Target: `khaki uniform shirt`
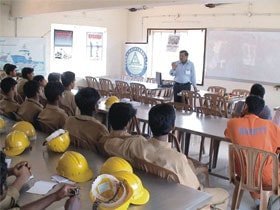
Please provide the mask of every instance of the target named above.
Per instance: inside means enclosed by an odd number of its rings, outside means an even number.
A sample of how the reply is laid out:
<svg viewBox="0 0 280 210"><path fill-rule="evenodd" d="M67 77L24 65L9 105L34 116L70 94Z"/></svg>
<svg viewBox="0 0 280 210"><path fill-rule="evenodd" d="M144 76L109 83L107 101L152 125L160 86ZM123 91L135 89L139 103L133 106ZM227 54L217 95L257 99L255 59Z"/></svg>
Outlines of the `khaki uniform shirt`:
<svg viewBox="0 0 280 210"><path fill-rule="evenodd" d="M98 121L93 117L84 115L80 115L76 116L72 116L67 119L64 128L69 131L71 138L71 142L77 147L89 149L93 151L97 151L97 145L101 138L109 133L106 127Z"/></svg>
<svg viewBox="0 0 280 210"><path fill-rule="evenodd" d="M23 100L25 99L25 95L23 89L24 84L29 80L25 79L22 78L18 80L17 89L17 93L21 96Z"/></svg>
<svg viewBox="0 0 280 210"><path fill-rule="evenodd" d="M104 147L105 151L111 156L120 156L134 164L134 159L136 158L144 160L155 165L166 169L175 173L178 177L180 184L196 189L200 188L200 184L195 174L191 168L189 164L188 160L184 154L180 153L175 150L171 148L171 144L167 142L160 141L153 138L147 141L144 137L139 137L137 138L128 138L124 139L120 138L115 138L109 139L105 142Z"/></svg>
<svg viewBox="0 0 280 210"><path fill-rule="evenodd" d="M19 193L17 189L12 186L9 186L7 192L6 197L1 201L0 202L0 209L3 210L11 209L14 210L21 209L16 207L16 203L18 199L20 194Z"/></svg>
<svg viewBox="0 0 280 210"><path fill-rule="evenodd" d="M75 101L75 97L73 93L69 90L65 90L63 93L63 94L60 100L60 107L65 110L66 113L70 116L74 116L76 112L76 108L77 108Z"/></svg>
<svg viewBox="0 0 280 210"><path fill-rule="evenodd" d="M0 102L0 110L7 114L11 113L12 112L17 112L20 106L17 102L11 99L6 96L4 96Z"/></svg>
<svg viewBox="0 0 280 210"><path fill-rule="evenodd" d="M23 120L27 121L33 124L34 122L34 118L37 118L39 114L43 109L43 107L39 102L35 100L30 98L31 99L26 99L23 104L22 103L17 113L22 119Z"/></svg>
<svg viewBox="0 0 280 210"><path fill-rule="evenodd" d="M38 117L38 120L43 123L50 128L51 128L54 130L56 130L64 127L65 122L68 117L64 110L59 108L58 106L47 104L46 106L41 112Z"/></svg>

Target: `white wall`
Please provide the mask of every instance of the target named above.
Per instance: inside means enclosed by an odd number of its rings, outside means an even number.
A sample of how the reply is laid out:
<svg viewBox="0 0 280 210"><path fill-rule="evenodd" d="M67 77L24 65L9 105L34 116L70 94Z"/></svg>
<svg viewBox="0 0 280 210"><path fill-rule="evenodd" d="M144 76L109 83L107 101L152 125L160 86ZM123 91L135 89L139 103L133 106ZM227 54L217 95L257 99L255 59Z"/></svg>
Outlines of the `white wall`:
<svg viewBox="0 0 280 210"><path fill-rule="evenodd" d="M265 3L241 4L234 4L224 5L211 9L207 8L202 5L191 5L169 6L148 9L148 10L129 13L128 18L128 41L139 42L145 42L147 35L147 28L226 28L248 28L260 30L265 29L280 30L280 1L262 1ZM217 85L226 87L228 92L232 90L232 89L239 88L249 89L252 84L248 83L219 80L209 79L205 78L204 85L201 89L207 89L208 86ZM276 91L272 86L265 85L266 91L266 102L270 108L280 105L280 91ZM274 75L279 77L279 84L280 82L280 74L278 75Z"/></svg>
<svg viewBox="0 0 280 210"><path fill-rule="evenodd" d="M97 11L75 12L71 12L47 14L25 17L21 19L18 19L17 33L18 37L38 37L45 36L47 41L46 48L46 55L47 69L49 69L50 51L50 32L52 23L63 24L81 25L90 26L103 27L107 28L107 74L113 75L120 75L123 68L123 54L124 44L127 39L127 10L121 9L116 10L105 10ZM14 20L8 16L8 6L2 6L1 13L1 24L0 36L14 36L15 33Z"/></svg>

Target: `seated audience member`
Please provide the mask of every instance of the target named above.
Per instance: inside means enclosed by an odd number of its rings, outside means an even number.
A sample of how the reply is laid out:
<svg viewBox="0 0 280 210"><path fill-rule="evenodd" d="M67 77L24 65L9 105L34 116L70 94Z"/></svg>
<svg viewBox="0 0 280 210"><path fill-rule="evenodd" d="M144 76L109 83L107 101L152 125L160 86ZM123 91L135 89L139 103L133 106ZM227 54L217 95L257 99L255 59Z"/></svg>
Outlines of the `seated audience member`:
<svg viewBox="0 0 280 210"><path fill-rule="evenodd" d="M53 72L49 74L48 77L48 82L61 82L61 74L59 73Z"/></svg>
<svg viewBox="0 0 280 210"><path fill-rule="evenodd" d="M64 128L69 131L71 138L72 143L78 147L85 148L89 149L93 151L97 151L97 145L100 140L103 136L108 135L108 131L106 127L97 120L95 118L93 115L95 114L96 108L97 103L100 98L99 93L93 88L88 87L80 90L78 92L75 96L75 101L82 115L73 116L69 117L66 121Z"/></svg>
<svg viewBox="0 0 280 210"><path fill-rule="evenodd" d="M225 132L225 136L231 140L235 144L267 151L269 152L276 153L279 146L280 148L280 128L271 121L262 119L259 116L260 111L261 113L264 108L265 101L260 97L251 95L246 98L245 107L244 117L240 118L234 118L229 120ZM262 179L264 185L271 185L272 174L272 162L268 162L265 167ZM253 197L258 199L258 196L254 194Z"/></svg>
<svg viewBox="0 0 280 210"><path fill-rule="evenodd" d="M280 126L280 108L278 108L275 112L275 114L273 118L273 121L276 125Z"/></svg>
<svg viewBox="0 0 280 210"><path fill-rule="evenodd" d="M15 101L16 90L16 86L17 82L11 77L7 77L2 80L0 85L1 87L2 95L3 95L1 100L0 103L0 110L5 114L8 116L11 116L11 114L17 112L19 108L20 105Z"/></svg>
<svg viewBox="0 0 280 210"><path fill-rule="evenodd" d="M28 182L30 175L31 177L30 167L27 162L24 161L17 164L12 168L8 169L5 160L5 154L0 150L0 172L1 170L0 177L0 210L7 210L11 209L16 210L31 210L44 209L56 201L58 201L66 197L70 197L65 204L65 210L71 210L69 209L75 210L79 209L80 204L79 199L75 196L71 197L71 191L76 189L76 187L69 185L65 185L57 191L29 204L20 207L16 204L20 195L19 190ZM6 180L8 176L15 176L16 178L12 184L8 186Z"/></svg>
<svg viewBox="0 0 280 210"><path fill-rule="evenodd" d="M142 160L150 164L163 168L172 172L177 175L179 183L186 186L196 189L200 189L200 184L190 164L191 161L187 159L185 155L176 151L168 141L168 134L174 127L176 117L174 108L170 105L166 104L160 104L151 108L149 115L149 125L154 137L148 140L141 138L127 139L117 138L107 139L104 145L105 152L111 156L119 156L131 162L133 166L138 166L138 159ZM213 195L213 198L211 202L212 205L221 209L227 209L228 193L222 189L206 188L203 190ZM146 172L151 172L148 168ZM115 104L111 107L114 108Z"/></svg>
<svg viewBox="0 0 280 210"><path fill-rule="evenodd" d="M47 100L44 93L44 89L47 83L47 80L43 77L45 76L39 75L35 75L37 76L34 76L33 80L39 82L40 86L40 90L39 99L40 103L44 106L47 104Z"/></svg>
<svg viewBox="0 0 280 210"><path fill-rule="evenodd" d="M137 110L133 108L133 106L132 105L128 103L124 103L120 102L121 103L114 103L109 110L108 115L108 120L110 125L112 129L109 135L105 136L100 140L98 148L99 148L99 151L105 155L107 155L105 151L104 150L104 145L107 140L110 139L119 138L124 139L143 138L141 139L145 140L145 138L139 135L132 135L127 132L128 127L129 123L136 114Z"/></svg>
<svg viewBox="0 0 280 210"><path fill-rule="evenodd" d="M60 101L60 107L65 110L66 113L70 116L74 116L76 112L76 108L77 108L75 101L75 97L73 93L71 91L75 86L75 75L73 72L67 71L68 72L64 72L61 76L61 80L63 85L65 89L63 93L63 96Z"/></svg>
<svg viewBox="0 0 280 210"><path fill-rule="evenodd" d="M59 82L49 82L46 86L44 92L45 90L45 95L47 99L47 104L45 108L41 112L38 117L38 120L42 130L43 131L48 133L59 129L64 127L65 122L68 116L63 109L59 108L58 104L64 90L64 89L63 85Z"/></svg>
<svg viewBox="0 0 280 210"><path fill-rule="evenodd" d="M17 68L15 65L7 63L7 64L4 65L3 69L6 73L8 77L17 77L16 67Z"/></svg>
<svg viewBox="0 0 280 210"><path fill-rule="evenodd" d="M251 87L250 94L251 95L253 95L258 96L264 99L265 91L264 87L260 84L255 84ZM243 101L239 101L235 106L232 116L235 117L241 117L244 115L243 110L244 110L245 102ZM271 111L267 105L265 105L263 109L258 115L259 117L263 119L267 119L271 120L272 118Z"/></svg>
<svg viewBox="0 0 280 210"><path fill-rule="evenodd" d="M35 120L38 116L41 111L43 110L43 106L40 104L39 100L39 96L40 86L38 82L33 80L25 83L23 87L24 93L26 97L25 101L22 103L17 113L20 117L22 120L27 121L35 125Z"/></svg>
<svg viewBox="0 0 280 210"><path fill-rule="evenodd" d="M24 84L28 81L34 80L33 79L34 73L34 69L29 67L24 67L22 70L22 77L23 78L19 79L17 86L17 93L21 96L24 101L25 97L23 89Z"/></svg>

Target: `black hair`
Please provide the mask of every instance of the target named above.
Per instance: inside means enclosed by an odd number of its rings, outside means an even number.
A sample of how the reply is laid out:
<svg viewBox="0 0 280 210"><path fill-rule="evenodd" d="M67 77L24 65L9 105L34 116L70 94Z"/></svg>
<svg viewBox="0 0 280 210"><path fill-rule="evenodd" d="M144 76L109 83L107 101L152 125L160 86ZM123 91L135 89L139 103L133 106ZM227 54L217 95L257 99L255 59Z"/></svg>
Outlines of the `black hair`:
<svg viewBox="0 0 280 210"><path fill-rule="evenodd" d="M111 125L113 130L123 130L127 125L131 119L135 116L137 111L133 107L132 105L128 103L124 103L120 102L121 103L114 103L109 110L108 117L108 121L110 125Z"/></svg>
<svg viewBox="0 0 280 210"><path fill-rule="evenodd" d="M32 80L27 82L26 82L23 87L24 95L28 98L30 98L35 97L38 92L39 92L40 86L39 82Z"/></svg>
<svg viewBox="0 0 280 210"><path fill-rule="evenodd" d="M68 71L64 72L61 76L61 80L64 87L68 87L71 83L75 81L75 73L74 73L70 71Z"/></svg>
<svg viewBox="0 0 280 210"><path fill-rule="evenodd" d="M4 152L0 151L0 178L1 182L0 183L0 195L3 195L4 192L3 191L6 181L8 173L7 163L5 161L6 156Z"/></svg>
<svg viewBox="0 0 280 210"><path fill-rule="evenodd" d="M181 53L179 54L184 53L185 56L188 56L189 54L186 50L182 50L179 52Z"/></svg>
<svg viewBox="0 0 280 210"><path fill-rule="evenodd" d="M263 109L265 105L265 104L264 100L260 97L255 95L251 95L247 97L245 102L247 106L248 110L248 112L252 114L259 115Z"/></svg>
<svg viewBox="0 0 280 210"><path fill-rule="evenodd" d="M264 87L260 84L257 83L252 86L250 91L250 95L254 95L258 96L262 98L264 97L265 91Z"/></svg>
<svg viewBox="0 0 280 210"><path fill-rule="evenodd" d="M48 76L48 82L60 82L61 76L61 74L60 73L52 72L54 73L50 73Z"/></svg>
<svg viewBox="0 0 280 210"><path fill-rule="evenodd" d="M23 68L21 74L22 72L22 76L24 79L28 79L28 74L30 74L34 72L34 69L29 67L25 67Z"/></svg>
<svg viewBox="0 0 280 210"><path fill-rule="evenodd" d="M10 75L10 73L14 71L17 67L15 65L7 63L7 64L4 65L3 70L7 73L5 74Z"/></svg>
<svg viewBox="0 0 280 210"><path fill-rule="evenodd" d="M48 82L44 89L45 93L45 95L49 103L54 103L57 99L58 101L58 97L61 96L64 90L64 89L63 85L59 82Z"/></svg>
<svg viewBox="0 0 280 210"><path fill-rule="evenodd" d="M89 87L87 87L79 90L78 92L75 96L75 100L76 104L80 110L82 115L92 115L93 111L95 111L95 107L97 103L100 98L100 93L99 95L98 91L93 88Z"/></svg>
<svg viewBox="0 0 280 210"><path fill-rule="evenodd" d="M176 117L174 108L171 105L167 104L159 104L155 106L151 108L151 109L149 112L149 125L154 136L156 137L168 134L173 128L175 123L175 119Z"/></svg>
<svg viewBox="0 0 280 210"><path fill-rule="evenodd" d="M35 76L34 76L33 80L39 82L41 82L45 79L43 75L37 75Z"/></svg>
<svg viewBox="0 0 280 210"><path fill-rule="evenodd" d="M0 87L1 85L1 91L2 89L3 93L8 94L11 90L11 89L15 87L17 83L15 79L14 81L14 79L10 77L8 77L4 78L1 82Z"/></svg>

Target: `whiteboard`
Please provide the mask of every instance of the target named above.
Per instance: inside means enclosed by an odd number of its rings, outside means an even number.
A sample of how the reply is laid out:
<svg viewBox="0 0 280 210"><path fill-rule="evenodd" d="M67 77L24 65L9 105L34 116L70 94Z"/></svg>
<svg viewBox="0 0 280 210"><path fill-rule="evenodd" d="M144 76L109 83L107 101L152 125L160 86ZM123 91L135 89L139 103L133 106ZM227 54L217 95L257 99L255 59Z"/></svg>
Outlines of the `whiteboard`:
<svg viewBox="0 0 280 210"><path fill-rule="evenodd" d="M30 67L34 68L35 74L38 75L46 75L45 66L45 44L46 40L43 38L25 38L5 37L0 37L0 69L7 63L15 64L20 72L23 67Z"/></svg>
<svg viewBox="0 0 280 210"><path fill-rule="evenodd" d="M226 79L251 82L260 82L270 84L280 84L280 32L274 31L248 31L226 30L223 31L219 30L208 30L206 50L206 76L209 78Z"/></svg>

